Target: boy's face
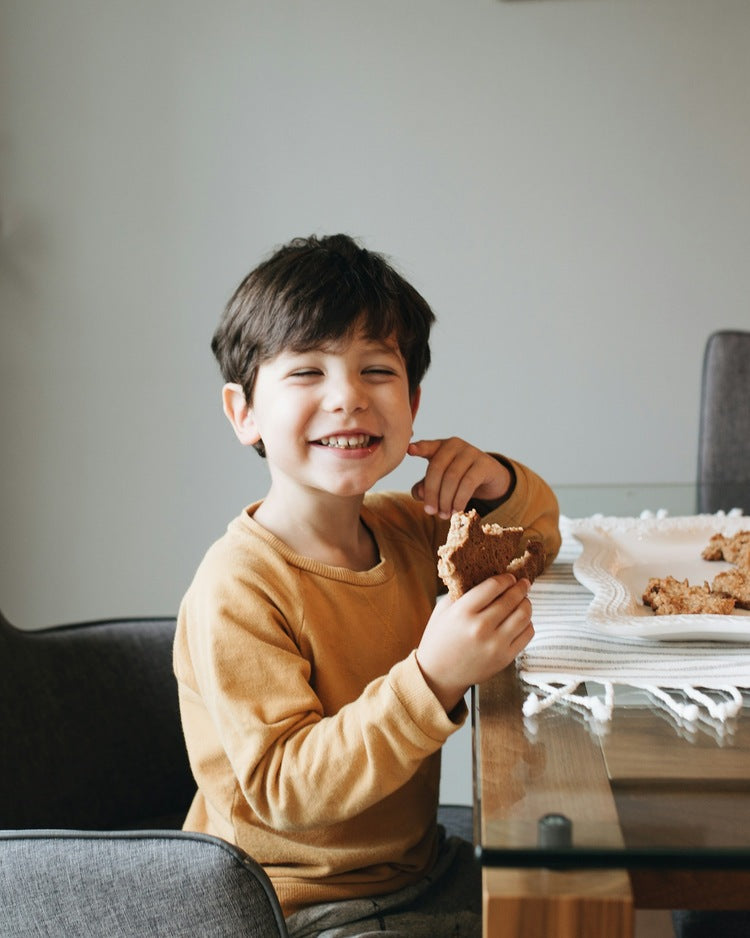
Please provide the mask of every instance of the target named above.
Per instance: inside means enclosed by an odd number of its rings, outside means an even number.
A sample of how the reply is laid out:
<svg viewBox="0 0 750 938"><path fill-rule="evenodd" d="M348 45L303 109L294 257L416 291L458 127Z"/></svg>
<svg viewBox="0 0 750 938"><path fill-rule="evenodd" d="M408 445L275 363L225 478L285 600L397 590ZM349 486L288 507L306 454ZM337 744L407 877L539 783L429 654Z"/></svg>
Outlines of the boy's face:
<svg viewBox="0 0 750 938"><path fill-rule="evenodd" d="M358 331L339 342L303 352L284 352L259 366L251 406L246 406L241 391L234 384L224 387L225 410L240 441L249 446L262 438L274 486L281 484L343 496L362 495L403 460L410 440L420 393L410 395L406 366L395 339L371 340Z"/></svg>

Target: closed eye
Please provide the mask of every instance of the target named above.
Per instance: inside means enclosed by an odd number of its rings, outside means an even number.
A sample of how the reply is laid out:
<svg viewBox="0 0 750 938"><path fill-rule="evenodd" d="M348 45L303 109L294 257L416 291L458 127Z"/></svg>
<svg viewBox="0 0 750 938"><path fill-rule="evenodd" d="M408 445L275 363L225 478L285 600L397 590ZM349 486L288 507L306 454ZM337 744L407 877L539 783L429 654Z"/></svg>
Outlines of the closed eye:
<svg viewBox="0 0 750 938"><path fill-rule="evenodd" d="M397 373L394 369L386 367L371 367L364 370L364 374L382 375L389 376L393 376L397 374Z"/></svg>

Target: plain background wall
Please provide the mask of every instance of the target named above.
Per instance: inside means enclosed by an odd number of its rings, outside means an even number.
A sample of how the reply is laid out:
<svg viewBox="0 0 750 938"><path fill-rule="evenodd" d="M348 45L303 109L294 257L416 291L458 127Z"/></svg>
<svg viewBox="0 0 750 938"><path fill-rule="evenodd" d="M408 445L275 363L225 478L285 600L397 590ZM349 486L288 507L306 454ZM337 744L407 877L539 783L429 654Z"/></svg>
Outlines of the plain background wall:
<svg viewBox="0 0 750 938"><path fill-rule="evenodd" d="M750 328L750 4L742 0L75 0L0 0L0 362L3 549L0 606L13 621L29 627L100 616L173 612L204 550L243 505L263 495L267 477L261 459L238 446L219 408L220 379L207 344L222 307L239 279L273 247L295 235L344 230L389 255L431 302L439 319L416 432L420 438L456 434L526 461L552 482L688 482L694 478L700 367L705 338L714 328ZM468 800L466 732L448 756L448 799ZM385 484L410 487L422 470L410 461Z"/></svg>

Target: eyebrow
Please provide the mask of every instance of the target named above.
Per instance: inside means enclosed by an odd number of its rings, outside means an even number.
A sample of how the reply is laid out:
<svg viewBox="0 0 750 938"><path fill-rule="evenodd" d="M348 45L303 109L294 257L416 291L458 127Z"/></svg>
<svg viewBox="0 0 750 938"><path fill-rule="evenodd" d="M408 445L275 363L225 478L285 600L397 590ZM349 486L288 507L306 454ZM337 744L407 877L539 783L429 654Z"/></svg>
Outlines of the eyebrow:
<svg viewBox="0 0 750 938"><path fill-rule="evenodd" d="M372 351L385 352L393 354L400 354L400 349L397 342L390 343L380 340L372 340L363 343L363 348L367 351Z"/></svg>
<svg viewBox="0 0 750 938"><path fill-rule="evenodd" d="M395 337L392 341L374 338L362 338L362 347L365 352L375 352L391 354L397 356L402 355L400 347ZM338 349L349 344L351 340L342 339L331 339L317 343L306 348L285 350L290 354L299 355L317 351L328 353L334 352Z"/></svg>

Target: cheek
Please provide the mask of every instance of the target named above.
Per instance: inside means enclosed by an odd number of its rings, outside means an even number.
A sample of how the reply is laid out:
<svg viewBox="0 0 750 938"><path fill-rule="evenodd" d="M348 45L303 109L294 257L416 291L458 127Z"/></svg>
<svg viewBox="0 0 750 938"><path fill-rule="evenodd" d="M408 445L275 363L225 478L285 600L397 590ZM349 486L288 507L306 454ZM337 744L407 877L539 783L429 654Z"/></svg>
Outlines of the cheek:
<svg viewBox="0 0 750 938"><path fill-rule="evenodd" d="M400 419L394 424L393 429L394 434L398 439L400 444L403 444L404 448L410 443L413 433L414 419L410 407L401 405L400 411L401 415Z"/></svg>
<svg viewBox="0 0 750 938"><path fill-rule="evenodd" d="M411 429L413 426L417 411L418 400L413 399L407 394L402 401L401 405L403 416L403 424Z"/></svg>
<svg viewBox="0 0 750 938"><path fill-rule="evenodd" d="M291 396L277 395L275 399L267 402L262 414L262 427L272 434L293 435L304 434L305 428L311 419L315 409L311 396L303 394Z"/></svg>

